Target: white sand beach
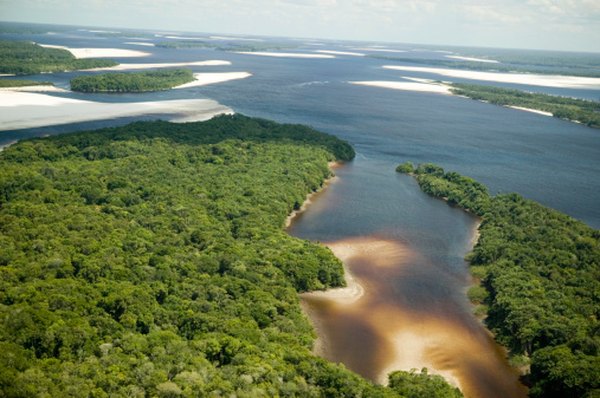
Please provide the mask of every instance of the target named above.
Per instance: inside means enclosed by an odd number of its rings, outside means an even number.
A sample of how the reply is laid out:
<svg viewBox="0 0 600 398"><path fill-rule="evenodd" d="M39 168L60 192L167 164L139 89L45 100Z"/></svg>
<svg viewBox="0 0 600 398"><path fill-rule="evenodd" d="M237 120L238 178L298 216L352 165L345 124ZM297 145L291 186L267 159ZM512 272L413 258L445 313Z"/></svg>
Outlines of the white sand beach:
<svg viewBox="0 0 600 398"><path fill-rule="evenodd" d="M367 54L362 53L352 52L343 51L327 50L316 50L315 52L317 53L335 55L339 55L356 56L363 57Z"/></svg>
<svg viewBox="0 0 600 398"><path fill-rule="evenodd" d="M65 93L70 91L65 89L64 89L51 85L34 85L30 86L8 87L0 88L0 91L9 91L30 92L58 92Z"/></svg>
<svg viewBox="0 0 600 398"><path fill-rule="evenodd" d="M207 38L205 37L196 37L180 36L170 35L166 35L165 38L179 40L196 40L200 41L203 40L207 40ZM158 35L154 35L157 37L162 37L164 36Z"/></svg>
<svg viewBox="0 0 600 398"><path fill-rule="evenodd" d="M42 47L49 48L63 49L69 51L78 59L91 58L117 58L140 57L145 57L151 55L151 53L134 50L119 49L113 48L72 48L64 46L41 44L37 43Z"/></svg>
<svg viewBox="0 0 600 398"><path fill-rule="evenodd" d="M133 63L121 64L111 67L88 69L85 71L118 71L135 70L148 69L171 68L195 66L227 66L231 65L231 62L222 60L207 60L205 61L182 62L176 63Z"/></svg>
<svg viewBox="0 0 600 398"><path fill-rule="evenodd" d="M442 94L450 94L449 87L443 84L440 84L417 82L383 81L350 81L349 84L384 88L407 91L424 92Z"/></svg>
<svg viewBox="0 0 600 398"><path fill-rule="evenodd" d="M543 111L539 110L522 107L516 106L506 106L509 108L524 111L533 113L546 116L552 116L554 115L550 112Z"/></svg>
<svg viewBox="0 0 600 398"><path fill-rule="evenodd" d="M306 58L329 59L336 57L333 55L325 54L303 53L298 53L276 52L235 52L239 54L262 56L269 57L294 58Z"/></svg>
<svg viewBox="0 0 600 398"><path fill-rule="evenodd" d="M125 103L104 103L52 96L47 94L15 91L0 91L0 131L21 129L63 124L151 114L162 115L175 122L181 122L207 120L216 115L234 113L231 109L212 100L202 99L177 100Z"/></svg>
<svg viewBox="0 0 600 398"><path fill-rule="evenodd" d="M180 85L172 88L175 89L179 89L186 88L195 87L218 83L224 82L232 80L243 79L252 76L252 74L247 72L227 72L223 73L196 73L193 75L196 80L191 82Z"/></svg>
<svg viewBox="0 0 600 398"><path fill-rule="evenodd" d="M151 47L155 47L155 45L154 43L142 42L124 42L123 44L131 45L142 46Z"/></svg>
<svg viewBox="0 0 600 398"><path fill-rule="evenodd" d="M383 52L390 53L403 53L407 52L406 50L388 49L384 48L364 47L361 47L357 48L353 48L354 50L363 51Z"/></svg>
<svg viewBox="0 0 600 398"><path fill-rule="evenodd" d="M600 89L600 78L585 77L558 75L525 74L521 73L503 73L474 71L455 69L424 67L415 67L391 65L384 65L383 68L393 70L415 72L428 73L457 78L461 78L477 80L540 86L563 88Z"/></svg>
<svg viewBox="0 0 600 398"><path fill-rule="evenodd" d="M469 57L454 55L445 55L446 58L454 59L459 60L476 62L489 63L499 63L499 61L495 60L485 59L479 58Z"/></svg>

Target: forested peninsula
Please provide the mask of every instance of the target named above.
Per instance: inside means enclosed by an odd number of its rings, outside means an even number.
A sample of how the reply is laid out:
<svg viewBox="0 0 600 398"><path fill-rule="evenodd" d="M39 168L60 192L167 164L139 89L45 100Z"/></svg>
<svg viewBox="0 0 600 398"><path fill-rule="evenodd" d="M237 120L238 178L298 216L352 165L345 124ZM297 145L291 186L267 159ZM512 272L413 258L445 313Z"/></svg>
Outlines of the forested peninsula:
<svg viewBox="0 0 600 398"><path fill-rule="evenodd" d="M118 64L112 60L102 59L77 59L68 51L63 49L45 48L31 42L21 41L12 41L0 40L0 74L29 75L52 72L61 72L114 66Z"/></svg>
<svg viewBox="0 0 600 398"><path fill-rule="evenodd" d="M511 355L530 361L530 372L527 376L531 397L596 397L600 392L600 337L597 332L600 328L600 232L568 216L515 194L490 195L486 187L472 179L430 164L423 164L415 169L411 163L399 165L397 171L414 175L423 191L433 196L445 199L449 204L458 206L481 217L480 237L472 252L467 257L473 274L481 278L484 293L480 299L487 308L486 324L499 342L509 348Z"/></svg>
<svg viewBox="0 0 600 398"><path fill-rule="evenodd" d="M137 122L126 126L22 141L0 153L0 366L0 393L3 397L62 396L93 397L205 397L209 396L276 397L418 397L421 390L433 397L452 397L457 394L438 377L396 372L390 388L374 385L342 367L312 355L314 331L300 309L298 292L344 285L343 270L339 260L324 246L288 236L283 229L287 215L331 175L327 162L351 160L355 155L351 145L301 125L287 125L237 115L222 116L200 123Z"/></svg>
<svg viewBox="0 0 600 398"><path fill-rule="evenodd" d="M450 89L454 94L468 97L472 99L489 102L496 105L521 107L550 113L555 117L581 123L594 128L600 128L600 102L536 93L531 93L519 90L502 88L490 86L459 83L452 83Z"/></svg>
<svg viewBox="0 0 600 398"><path fill-rule="evenodd" d="M80 76L73 78L70 82L71 90L82 92L112 92L116 93L131 92L141 92L167 90L172 88L195 80L192 71L188 69L171 69L169 70L162 70L142 72L120 73L106 73L87 76Z"/></svg>

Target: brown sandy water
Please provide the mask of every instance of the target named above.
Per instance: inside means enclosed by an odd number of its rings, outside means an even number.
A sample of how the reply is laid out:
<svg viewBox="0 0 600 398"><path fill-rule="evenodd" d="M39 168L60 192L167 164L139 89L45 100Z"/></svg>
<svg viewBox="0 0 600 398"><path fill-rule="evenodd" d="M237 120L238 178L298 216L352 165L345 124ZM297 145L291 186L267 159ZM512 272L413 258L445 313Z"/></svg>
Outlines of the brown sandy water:
<svg viewBox="0 0 600 398"><path fill-rule="evenodd" d="M387 374L395 370L429 369L429 373L440 374L451 383L459 387L466 397L526 397L526 389L519 381L518 372L509 366L504 349L495 343L491 335L472 313L472 307L466 297L466 289L472 281L463 258L473 245L476 234L477 220L461 211L421 194L411 179L405 177L373 177L372 173L356 176L347 165L335 171L339 177L323 191L311 197L312 202L305 212L297 215L288 230L293 235L324 242L344 263L348 287L304 294L300 297L304 309L311 319L319 335L314 352L334 362L339 362L366 378L382 384L387 384ZM370 184L376 184L378 178L386 182L385 186L373 195L366 195ZM395 189L394 196L413 195L404 201L390 201L389 189ZM400 185L389 184L391 178L398 178Z"/></svg>
<svg viewBox="0 0 600 398"><path fill-rule="evenodd" d="M526 390L518 383L518 374L506 364L504 351L493 341L490 335L474 318L471 322L454 318L455 312L451 303L437 302L430 313L416 309L412 301L419 298L409 295L415 288L427 290L427 283L421 279L429 276L426 264L419 262L418 254L398 242L374 237L344 239L326 244L344 264L351 277L349 287L323 292L302 294L303 306L313 321L320 337L316 349L318 354L334 362L340 362L365 377L383 384L387 382L387 375L390 371L429 368L430 372L440 374L453 384L460 387L466 397L517 397L526 396Z"/></svg>

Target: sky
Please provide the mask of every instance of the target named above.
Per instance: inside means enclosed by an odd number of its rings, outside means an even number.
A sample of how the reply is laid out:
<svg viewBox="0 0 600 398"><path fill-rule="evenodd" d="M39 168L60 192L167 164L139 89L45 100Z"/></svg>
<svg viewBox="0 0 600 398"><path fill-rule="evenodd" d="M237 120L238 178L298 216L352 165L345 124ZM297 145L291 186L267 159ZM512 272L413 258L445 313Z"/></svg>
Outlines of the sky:
<svg viewBox="0 0 600 398"><path fill-rule="evenodd" d="M600 52L600 0L314 0L0 0L0 21L48 23L105 27L295 37L451 45Z"/></svg>

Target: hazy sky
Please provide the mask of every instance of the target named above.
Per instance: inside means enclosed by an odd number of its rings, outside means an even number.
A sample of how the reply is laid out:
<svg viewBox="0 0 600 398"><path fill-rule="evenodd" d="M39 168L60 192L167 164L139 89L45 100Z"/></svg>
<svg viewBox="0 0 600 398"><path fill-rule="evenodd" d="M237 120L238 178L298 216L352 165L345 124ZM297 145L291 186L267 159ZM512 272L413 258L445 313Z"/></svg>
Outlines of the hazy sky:
<svg viewBox="0 0 600 398"><path fill-rule="evenodd" d="M17 0L0 0L0 20L98 26L223 33L249 34L418 43L549 49L600 52L600 0L333 0Z"/></svg>

